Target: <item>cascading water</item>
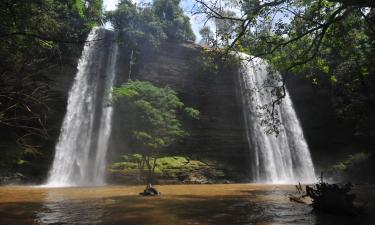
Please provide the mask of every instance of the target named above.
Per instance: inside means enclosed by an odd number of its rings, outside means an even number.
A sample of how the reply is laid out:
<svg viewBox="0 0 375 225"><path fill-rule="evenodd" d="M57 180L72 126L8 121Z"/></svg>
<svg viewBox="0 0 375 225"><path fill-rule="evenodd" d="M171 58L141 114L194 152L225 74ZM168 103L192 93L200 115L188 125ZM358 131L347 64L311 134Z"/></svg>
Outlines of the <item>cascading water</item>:
<svg viewBox="0 0 375 225"><path fill-rule="evenodd" d="M107 71L106 70L107 78L105 88L105 94L107 98L103 100L102 105L102 111L99 130L97 149L96 157L95 161L94 176L96 178L94 182L98 185L103 185L104 183L105 172L106 162L106 155L108 147L108 143L112 128L112 121L113 107L110 101L112 94L114 81L116 70L116 62L118 51L118 47L117 43L113 43L110 50L110 54Z"/></svg>
<svg viewBox="0 0 375 225"><path fill-rule="evenodd" d="M113 39L113 32L107 30L102 28L94 28L89 34L77 67L78 71L69 94L66 114L64 118L59 138L55 148L55 157L46 186L66 186L89 185L103 185L105 181L105 174L106 154L108 147L108 142L111 131L112 107L109 102L114 81L118 48L117 44ZM100 41L90 41L92 40L102 40Z"/></svg>
<svg viewBox="0 0 375 225"><path fill-rule="evenodd" d="M242 60L240 71L240 79L239 83L242 94L242 98L249 148L251 149L252 173L253 182L272 183L298 183L296 182L308 183L315 182L315 172L308 146L288 92L280 104L275 106L275 110L279 112L280 126L280 131L278 135L266 134L261 124L261 112L262 106L271 103L274 98L270 92L270 88L266 87L270 79L270 75L267 64L264 60L257 58L249 60ZM250 56L241 53L240 58L250 59ZM280 74L272 74L279 78Z"/></svg>

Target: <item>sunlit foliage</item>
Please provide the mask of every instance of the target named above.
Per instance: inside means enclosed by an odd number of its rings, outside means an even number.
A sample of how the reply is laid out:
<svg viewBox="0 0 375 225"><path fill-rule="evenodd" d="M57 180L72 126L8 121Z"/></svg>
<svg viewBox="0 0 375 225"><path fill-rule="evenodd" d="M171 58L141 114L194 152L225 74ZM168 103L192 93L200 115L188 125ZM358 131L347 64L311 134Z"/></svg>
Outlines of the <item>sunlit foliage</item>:
<svg viewBox="0 0 375 225"><path fill-rule="evenodd" d="M194 41L195 39L194 33L192 32L189 17L183 14L183 10L180 8L178 0L156 0L151 4L147 4L140 7L128 0L121 0L118 6L118 9L107 14L107 19L111 21L114 27L119 33L120 37L119 38L120 42L131 48L132 50L139 51L141 48L146 49L156 49L163 40L176 41Z"/></svg>
<svg viewBox="0 0 375 225"><path fill-rule="evenodd" d="M149 82L143 81L135 81L129 80L120 87L114 89L114 97L115 101L125 102L127 111L132 113L132 120L125 124L131 127L132 136L135 142L134 147L138 153L142 155L143 164L147 167L150 179L154 172L157 158L162 154L162 150L174 143L180 138L188 135L188 131L185 131L177 114L184 113L190 117L197 119L199 116L199 111L189 107L185 107L184 103L179 99L175 91L168 87L161 88L155 86Z"/></svg>

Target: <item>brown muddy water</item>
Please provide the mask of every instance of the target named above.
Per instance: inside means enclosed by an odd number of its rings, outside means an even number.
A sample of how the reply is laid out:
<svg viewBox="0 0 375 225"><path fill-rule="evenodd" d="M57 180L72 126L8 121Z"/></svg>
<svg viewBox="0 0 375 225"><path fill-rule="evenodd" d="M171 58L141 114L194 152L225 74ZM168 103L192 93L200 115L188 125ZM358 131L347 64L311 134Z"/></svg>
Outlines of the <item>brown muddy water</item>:
<svg viewBox="0 0 375 225"><path fill-rule="evenodd" d="M336 225L365 225L375 224L375 189L371 187L356 188L355 192L360 203L367 204L363 215L354 217L331 215L312 212L311 207L305 204L290 202L287 195L295 192L294 186L282 185L230 184L216 185L162 185L156 186L163 195L155 197L142 197L137 194L143 191L144 186L117 186L62 188L46 188L27 186L6 186L0 187L0 225L27 224L111 224L134 225L242 225L256 224L267 225L292 224L301 225L307 224Z"/></svg>

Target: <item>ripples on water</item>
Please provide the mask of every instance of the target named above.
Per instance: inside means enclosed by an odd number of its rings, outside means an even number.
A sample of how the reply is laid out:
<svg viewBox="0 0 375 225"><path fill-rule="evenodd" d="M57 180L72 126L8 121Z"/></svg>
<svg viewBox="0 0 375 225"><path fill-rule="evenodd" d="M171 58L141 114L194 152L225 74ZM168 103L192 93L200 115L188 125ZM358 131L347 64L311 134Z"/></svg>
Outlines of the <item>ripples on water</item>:
<svg viewBox="0 0 375 225"><path fill-rule="evenodd" d="M232 225L265 224L269 225L288 224L319 224L323 225L346 224L373 224L374 219L372 215L367 214L360 218L354 218L312 213L308 205L290 202L286 194L294 192L292 187L283 186L229 185L176 185L174 186L160 186L160 191L164 194L159 197L142 197L136 195L144 188L139 186L133 187L72 188L66 189L49 189L22 187L12 188L6 187L0 188L0 224L8 225L19 224L113 224L136 225L175 225L186 224L217 225ZM374 192L372 192L371 199L374 199Z"/></svg>
<svg viewBox="0 0 375 225"><path fill-rule="evenodd" d="M36 222L43 224L54 224L58 223L77 224L83 223L96 224L102 222L101 220L104 211L103 207L95 202L87 203L89 202L80 202L63 201L59 202L52 202L44 203L42 209L36 213Z"/></svg>

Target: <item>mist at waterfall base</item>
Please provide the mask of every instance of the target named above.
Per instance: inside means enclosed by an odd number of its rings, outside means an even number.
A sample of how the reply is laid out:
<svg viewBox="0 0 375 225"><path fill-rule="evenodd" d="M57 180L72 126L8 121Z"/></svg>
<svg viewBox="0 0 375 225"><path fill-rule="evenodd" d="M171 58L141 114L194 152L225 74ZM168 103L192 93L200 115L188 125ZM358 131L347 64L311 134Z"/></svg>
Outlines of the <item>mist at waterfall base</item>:
<svg viewBox="0 0 375 225"><path fill-rule="evenodd" d="M311 183L316 182L315 172L309 149L303 134L301 126L293 106L289 93L285 90L286 94L281 103L275 105L275 112L278 112L280 121L279 133L276 137L274 134L266 134L265 129L262 125L262 106L272 103L275 98L271 92L272 88L265 87L269 85L274 87L281 78L279 73L270 73L266 62L259 58L251 59L249 55L241 53L240 58L242 59L240 69L239 83L243 105L244 114L244 118L246 125L246 132L251 154L251 169L252 181L259 183L289 184L301 182L302 183Z"/></svg>
<svg viewBox="0 0 375 225"><path fill-rule="evenodd" d="M111 122L113 111L110 101L112 89L116 72L116 62L118 50L118 46L116 41L114 41L114 32L102 28L94 28L89 34L77 67L77 73L68 97L67 110L66 114L64 118L58 141L55 148L55 156L49 175L46 186L51 187L72 186L105 185L106 154L111 130Z"/></svg>

